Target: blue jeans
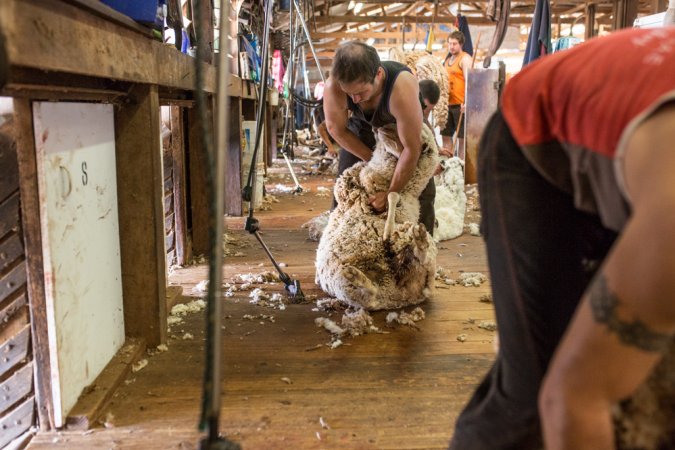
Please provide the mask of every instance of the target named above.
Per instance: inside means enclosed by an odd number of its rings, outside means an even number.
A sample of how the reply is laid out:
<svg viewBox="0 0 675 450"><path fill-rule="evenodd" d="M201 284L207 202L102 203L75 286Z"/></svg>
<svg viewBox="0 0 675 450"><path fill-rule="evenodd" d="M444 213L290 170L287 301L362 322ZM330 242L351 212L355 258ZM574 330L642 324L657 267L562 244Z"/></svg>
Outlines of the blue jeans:
<svg viewBox="0 0 675 450"><path fill-rule="evenodd" d="M486 244L499 338L499 352L493 365L458 418L450 446L451 450L472 450L529 449L542 448L537 402L539 388L553 353L565 330L585 289L616 238L616 233L603 227L598 217L577 210L574 206L572 195L551 185L531 166L514 140L501 115L498 111L487 126L480 145L478 159L478 180L482 216L481 229Z"/></svg>

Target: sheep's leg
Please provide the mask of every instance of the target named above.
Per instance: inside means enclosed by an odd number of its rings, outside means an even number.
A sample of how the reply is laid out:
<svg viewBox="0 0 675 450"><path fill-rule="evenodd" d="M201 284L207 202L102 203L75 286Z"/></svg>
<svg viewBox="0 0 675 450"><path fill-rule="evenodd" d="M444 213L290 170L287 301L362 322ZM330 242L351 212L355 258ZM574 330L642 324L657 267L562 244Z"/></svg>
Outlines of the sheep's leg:
<svg viewBox="0 0 675 450"><path fill-rule="evenodd" d="M396 192L390 192L388 195L388 212L383 234L383 240L386 241L390 238L394 228L395 222L395 211L397 206L400 199L400 195Z"/></svg>
<svg viewBox="0 0 675 450"><path fill-rule="evenodd" d="M378 292L378 287L374 285L372 281L360 270L353 266L349 265L342 268L341 273L342 277L346 280L345 293L349 296L348 300L358 303L364 306L368 305Z"/></svg>

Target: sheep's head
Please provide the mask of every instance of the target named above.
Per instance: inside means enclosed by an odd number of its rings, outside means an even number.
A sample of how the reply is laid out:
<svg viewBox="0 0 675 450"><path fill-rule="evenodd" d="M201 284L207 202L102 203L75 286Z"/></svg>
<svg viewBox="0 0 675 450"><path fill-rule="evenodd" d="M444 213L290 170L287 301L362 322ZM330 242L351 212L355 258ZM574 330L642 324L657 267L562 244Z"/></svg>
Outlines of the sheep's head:
<svg viewBox="0 0 675 450"><path fill-rule="evenodd" d="M403 150L403 146L398 136L398 132L395 124L390 124L377 129L377 138L378 144L382 146L386 152L391 154L398 158L399 158Z"/></svg>

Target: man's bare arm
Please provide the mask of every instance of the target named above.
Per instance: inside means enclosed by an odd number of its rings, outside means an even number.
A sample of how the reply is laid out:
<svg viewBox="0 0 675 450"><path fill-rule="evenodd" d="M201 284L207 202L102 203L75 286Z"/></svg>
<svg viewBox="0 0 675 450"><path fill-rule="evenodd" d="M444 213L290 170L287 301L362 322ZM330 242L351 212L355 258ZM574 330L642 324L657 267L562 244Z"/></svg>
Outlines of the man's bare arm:
<svg viewBox="0 0 675 450"><path fill-rule="evenodd" d="M403 148L395 169L388 191L375 195L371 200L371 204L376 211L382 211L385 207L387 192L399 192L405 187L415 171L421 151L422 110L419 100L419 87L418 82L414 76L407 72L401 72L397 78L390 98L389 107L390 112L396 119L398 136L402 144Z"/></svg>
<svg viewBox="0 0 675 450"><path fill-rule="evenodd" d="M341 147L365 161L371 160L372 152L356 135L347 128L348 118L347 96L340 88L338 83L331 78L326 81L324 92L324 112L326 116L326 125L329 133Z"/></svg>
<svg viewBox="0 0 675 450"><path fill-rule="evenodd" d="M625 176L633 207L631 219L585 296L552 361L540 394L540 410L547 449L614 449L610 409L614 403L632 394L646 379L663 354L673 343L675 328L675 243L671 232L675 224L675 186L672 182L672 173L675 168L675 155L670 147L675 137L672 124L675 119L675 105L664 109L639 127L629 141L626 149Z"/></svg>

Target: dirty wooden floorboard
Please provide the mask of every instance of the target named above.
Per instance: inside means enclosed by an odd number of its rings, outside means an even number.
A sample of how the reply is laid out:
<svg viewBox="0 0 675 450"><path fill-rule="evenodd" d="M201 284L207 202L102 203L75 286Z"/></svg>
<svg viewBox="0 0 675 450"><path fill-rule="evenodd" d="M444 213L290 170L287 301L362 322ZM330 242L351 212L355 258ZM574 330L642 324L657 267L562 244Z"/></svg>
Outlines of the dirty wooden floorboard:
<svg viewBox="0 0 675 450"><path fill-rule="evenodd" d="M427 315L417 330L402 326L387 328L383 311L372 315L376 325L386 332L344 339L344 345L333 350L323 344L330 343L330 334L314 325L314 318L330 316L339 323L341 312L314 311L315 303L289 304L283 311L250 304L247 291L224 300L223 327L224 374L220 432L249 449L446 449L458 412L494 358L493 342L495 333L477 328L479 320L494 320L492 305L478 301L481 295L489 293L489 282L479 287L446 286L438 279L434 300L421 305ZM107 423L87 432L64 432L41 433L33 439L29 449L65 448L108 449L197 449L200 436L197 425L199 419L204 356L204 311L184 316L184 322L170 327L168 351L148 357L149 364L143 370L131 374L115 395L106 415ZM300 183L311 191L298 196L277 193L271 210L258 213L263 238L279 262L287 264L285 271L300 281L305 294L323 297L314 281L314 258L316 243L307 239L307 232L300 225L329 207L330 197L317 195L317 186L332 186L330 176L303 176ZM238 273L258 273L274 269L253 236L243 231L243 218L226 218L228 233L238 239L232 250L242 252L244 256L226 258L225 281L231 281ZM462 271L488 272L482 240L465 232L460 238L440 243L438 262L454 278ZM174 269L169 283L184 286L184 296L200 296L191 289L207 275L205 264ZM266 185L270 189L279 184L292 185L279 162L271 169ZM281 283L260 286L268 292L284 292ZM243 315L274 315L274 322L263 318L244 320ZM476 213L471 211L466 222L475 221ZM459 334L466 334L466 342L456 340Z"/></svg>

